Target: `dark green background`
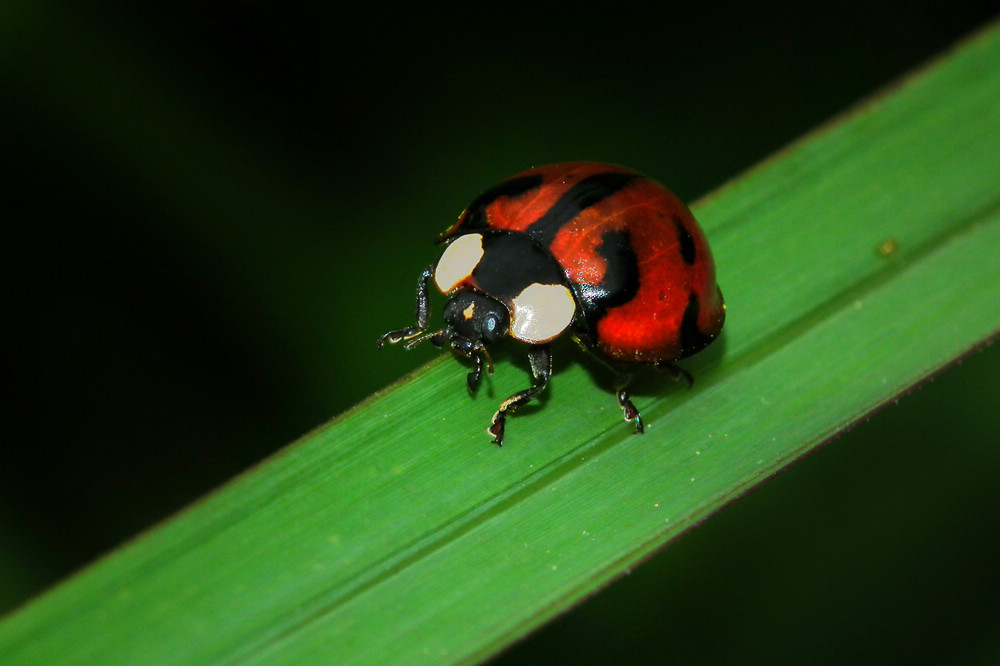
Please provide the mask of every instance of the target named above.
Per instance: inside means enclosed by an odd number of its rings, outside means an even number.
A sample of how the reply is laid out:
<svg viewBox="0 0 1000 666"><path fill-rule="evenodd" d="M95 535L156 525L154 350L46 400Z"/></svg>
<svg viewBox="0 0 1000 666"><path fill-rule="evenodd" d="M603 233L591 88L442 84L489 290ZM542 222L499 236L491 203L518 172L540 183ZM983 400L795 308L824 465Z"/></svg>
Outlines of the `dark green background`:
<svg viewBox="0 0 1000 666"><path fill-rule="evenodd" d="M607 160L640 169L692 201L946 48L1000 12L996 2L853 3L801 9L783 4L637 7L531 3L474 8L281 6L257 2L178 3L138 8L128 3L35 3L0 7L0 107L4 226L3 444L0 448L0 609L8 609L193 500L433 355L434 350L374 352L377 334L410 321L415 276L436 255L431 241L481 189L527 166L572 159ZM994 348L967 361L733 506L614 586L507 653L505 660L742 662L807 661L984 661L1000 658L998 510L1000 353Z"/></svg>

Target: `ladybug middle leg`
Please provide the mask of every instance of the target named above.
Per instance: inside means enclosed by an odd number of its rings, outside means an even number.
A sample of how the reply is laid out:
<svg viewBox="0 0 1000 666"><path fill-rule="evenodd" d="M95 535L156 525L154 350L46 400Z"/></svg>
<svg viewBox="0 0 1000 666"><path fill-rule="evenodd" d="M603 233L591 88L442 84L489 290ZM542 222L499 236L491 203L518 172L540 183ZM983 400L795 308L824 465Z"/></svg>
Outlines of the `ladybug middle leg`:
<svg viewBox="0 0 1000 666"><path fill-rule="evenodd" d="M512 395L503 402L494 416L491 425L488 429L489 434L493 435L492 443L502 446L507 412L512 411L532 400L545 389L552 374L552 362L549 344L530 345L528 354L532 375L536 381L535 385Z"/></svg>
<svg viewBox="0 0 1000 666"><path fill-rule="evenodd" d="M418 280L416 299L416 307L415 326L388 331L377 339L377 348L381 348L386 342L394 344L404 340L410 340L424 333L429 326L430 314L428 291L428 284L434 272L434 264L424 270ZM412 345L408 343L407 348Z"/></svg>

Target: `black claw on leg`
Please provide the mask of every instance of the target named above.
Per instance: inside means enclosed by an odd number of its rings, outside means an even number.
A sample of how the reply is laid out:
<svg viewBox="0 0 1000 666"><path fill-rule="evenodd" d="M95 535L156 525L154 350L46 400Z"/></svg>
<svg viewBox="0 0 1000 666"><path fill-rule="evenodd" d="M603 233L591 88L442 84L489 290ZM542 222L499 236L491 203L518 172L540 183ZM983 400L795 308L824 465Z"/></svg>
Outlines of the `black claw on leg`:
<svg viewBox="0 0 1000 666"><path fill-rule="evenodd" d="M492 443L502 446L504 434L506 415L506 413L498 411L494 416L491 425L488 429L488 433L493 436Z"/></svg>
<svg viewBox="0 0 1000 666"><path fill-rule="evenodd" d="M376 343L376 347L381 348L385 343L394 344L415 337L423 333L423 330L418 328L406 328L404 329L392 330L379 337Z"/></svg>
<svg viewBox="0 0 1000 666"><path fill-rule="evenodd" d="M635 425L635 433L640 434L644 433L644 427L639 412L630 399L628 392L624 388L618 390L617 395L618 401L623 410L625 421L634 421Z"/></svg>
<svg viewBox="0 0 1000 666"><path fill-rule="evenodd" d="M644 426L639 412L632 402L629 395L627 388L632 379L632 374L620 371L616 383L616 393L618 402L623 411L623 416L626 421L634 422L635 426L635 434L644 434Z"/></svg>

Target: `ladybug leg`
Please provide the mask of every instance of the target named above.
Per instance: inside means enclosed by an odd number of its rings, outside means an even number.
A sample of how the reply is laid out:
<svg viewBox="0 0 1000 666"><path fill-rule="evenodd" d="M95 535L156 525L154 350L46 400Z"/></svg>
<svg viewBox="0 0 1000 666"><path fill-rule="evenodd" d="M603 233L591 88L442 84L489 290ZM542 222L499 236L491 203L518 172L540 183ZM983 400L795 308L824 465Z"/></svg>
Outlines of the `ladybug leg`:
<svg viewBox="0 0 1000 666"><path fill-rule="evenodd" d="M379 337L377 341L377 348L381 348L386 342L394 344L404 340L410 340L424 333L428 327L430 319L430 314L428 292L428 283L434 272L434 265L430 265L423 271L418 281L416 300L416 321L413 327L392 330Z"/></svg>
<svg viewBox="0 0 1000 666"><path fill-rule="evenodd" d="M684 379L688 385L689 390L693 386L694 380L692 375L685 369L669 361L660 361L654 366L657 370L665 372L673 381Z"/></svg>
<svg viewBox="0 0 1000 666"><path fill-rule="evenodd" d="M487 374L492 375L494 372L493 361L484 346L474 356L475 367L473 372L467 376L467 383L470 394L475 392L478 386L484 367L484 362Z"/></svg>
<svg viewBox="0 0 1000 666"><path fill-rule="evenodd" d="M475 344L466 340L458 339L453 340L453 350L473 360L474 368L467 376L467 384L470 394L474 394L479 384L484 368L489 375L494 374L494 368L492 360L485 346L481 344Z"/></svg>
<svg viewBox="0 0 1000 666"><path fill-rule="evenodd" d="M644 426L640 414L638 410L631 401L627 388L632 378L630 374L620 374L616 382L616 391L618 402L623 411L624 419L635 423L635 433L640 434L644 433Z"/></svg>
<svg viewBox="0 0 1000 666"><path fill-rule="evenodd" d="M533 377L536 381L535 385L512 395L503 402L494 416L488 431L493 437L492 442L502 447L506 417L508 411L512 411L532 400L545 389L552 374L552 362L549 344L530 345L528 357Z"/></svg>

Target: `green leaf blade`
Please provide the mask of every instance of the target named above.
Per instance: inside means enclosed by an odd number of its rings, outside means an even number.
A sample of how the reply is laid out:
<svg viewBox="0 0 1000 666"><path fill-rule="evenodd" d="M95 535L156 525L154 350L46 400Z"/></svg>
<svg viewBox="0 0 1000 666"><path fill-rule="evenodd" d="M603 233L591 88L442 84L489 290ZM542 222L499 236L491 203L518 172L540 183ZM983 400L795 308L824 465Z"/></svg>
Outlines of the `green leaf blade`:
<svg viewBox="0 0 1000 666"><path fill-rule="evenodd" d="M636 401L650 426L646 436L634 438L610 395L581 364L560 366L544 409L527 409L510 421L508 447L490 447L484 431L498 400L526 385L522 367L504 360L489 385L472 400L463 394L463 370L449 358L435 361L322 428L170 522L122 549L0 623L0 655L14 663L49 663L67 658L96 663L183 663L215 661L390 663L482 659L579 599L769 475L1000 330L1000 110L1000 32L994 28L893 91L799 143L694 208L713 246L729 308L724 338L687 365L698 379L690 392L676 387L639 394ZM883 257L877 249L890 239L899 249Z"/></svg>

